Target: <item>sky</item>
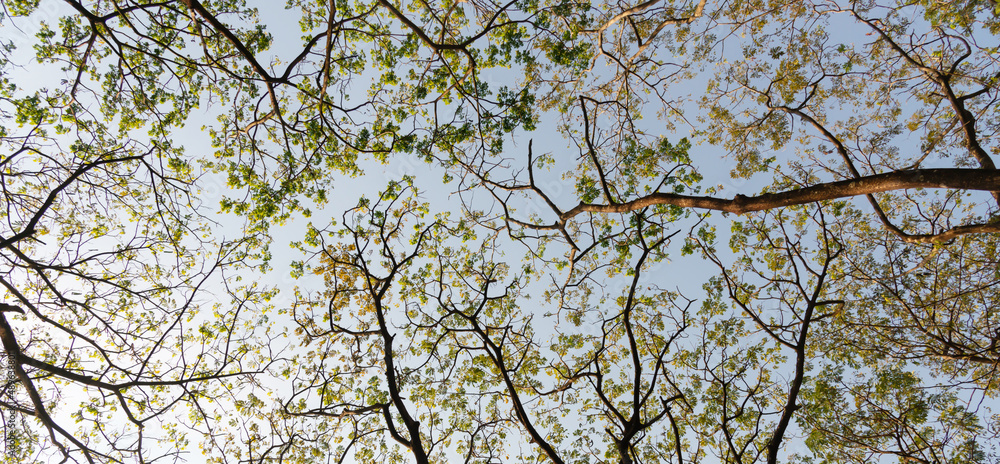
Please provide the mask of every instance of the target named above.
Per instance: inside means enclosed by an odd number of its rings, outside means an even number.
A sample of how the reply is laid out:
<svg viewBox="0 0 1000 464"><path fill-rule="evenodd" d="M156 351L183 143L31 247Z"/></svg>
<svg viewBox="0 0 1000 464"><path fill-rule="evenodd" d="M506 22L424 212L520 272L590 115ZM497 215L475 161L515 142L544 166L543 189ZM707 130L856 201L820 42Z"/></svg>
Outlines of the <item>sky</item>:
<svg viewBox="0 0 1000 464"><path fill-rule="evenodd" d="M295 287L317 289L321 283L317 277L298 279L292 278L290 263L303 257L286 244L303 239L309 221L322 228L331 219L338 219L343 211L355 205L360 191L372 195L388 182L410 174L415 177L423 199L429 201L436 212L449 209L458 214L460 201L454 192L456 184L441 183L442 171L411 156L397 156L387 165L368 163L364 175L338 181L329 203L308 218L299 217L273 230L273 268L263 276L248 272L244 277L248 280L275 287L283 291L271 302L277 311L292 304L293 296L288 290ZM535 154L553 153L557 161L541 182L556 202L563 206L576 203L573 181L562 180L562 172L573 167L578 151L558 128L558 122L544 114L537 130L522 136L533 139ZM678 289L688 298L703 299L701 284L718 269L696 256L675 257L673 262L655 265L643 278L643 283ZM704 185L722 185L724 195L757 193L769 179L734 180L728 174L736 165L723 157L719 148L696 146L699 165L711 167L702 171L705 178ZM261 62L272 62L275 57L286 61L298 52L300 32L295 16L281 8L282 2L267 2L260 9L275 40L271 56L259 57ZM29 18L4 18L0 35L19 45L27 45L41 21L54 22L59 16L72 12L64 2L44 1L36 15ZM208 135L201 128L215 124L215 112L226 110L207 106L175 134L193 158L213 153ZM223 174L207 172L202 176L200 197L207 209L214 207L223 196L232 193ZM11 74L17 82L41 86L60 78L59 73L26 68ZM242 220L221 214L215 217L220 225L214 232L229 239L241 234ZM712 217L719 225L720 243L726 243L729 219L717 214ZM526 139L522 138L510 145L511 156L516 157L527 149ZM498 72L484 76L485 80L501 84L513 77ZM523 252L516 244L508 244L509 256L515 262ZM276 316L271 320L279 327L292 325L287 318ZM275 379L266 384L280 391L287 381ZM612 284L611 292L623 290L627 282L621 279ZM596 320L575 330L597 332ZM523 211L545 208L540 202L524 205ZM534 311L543 314L554 309L540 304ZM353 88L359 92L366 92L368 87L358 82ZM790 452L803 445L800 440L790 442ZM732 258L731 254L723 248L719 253L725 258ZM656 118L652 115L644 122L656 125ZM297 341L289 340L293 348ZM792 155L784 151L781 156Z"/></svg>

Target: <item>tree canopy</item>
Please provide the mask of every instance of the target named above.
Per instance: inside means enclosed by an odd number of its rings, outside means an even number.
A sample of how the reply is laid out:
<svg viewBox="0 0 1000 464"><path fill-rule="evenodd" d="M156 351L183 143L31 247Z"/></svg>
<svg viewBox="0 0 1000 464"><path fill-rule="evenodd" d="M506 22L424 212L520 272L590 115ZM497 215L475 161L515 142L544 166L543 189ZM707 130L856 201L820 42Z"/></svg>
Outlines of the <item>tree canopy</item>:
<svg viewBox="0 0 1000 464"><path fill-rule="evenodd" d="M283 3L227 0L0 0L0 286L0 338L10 366L0 396L7 456L17 462L340 462L739 463L1000 463L1000 170L1000 3L983 0L649 0L636 2L564 0L289 0Z"/></svg>

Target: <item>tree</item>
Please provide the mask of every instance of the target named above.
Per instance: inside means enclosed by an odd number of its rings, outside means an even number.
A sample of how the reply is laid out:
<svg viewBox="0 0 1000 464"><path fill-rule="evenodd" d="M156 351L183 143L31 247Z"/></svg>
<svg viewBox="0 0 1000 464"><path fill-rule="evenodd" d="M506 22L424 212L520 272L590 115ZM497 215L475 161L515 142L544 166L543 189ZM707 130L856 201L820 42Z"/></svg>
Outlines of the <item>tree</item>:
<svg viewBox="0 0 1000 464"><path fill-rule="evenodd" d="M4 395L6 459L21 462L56 460L83 462L145 462L179 457L189 452L185 432L189 427L201 432L217 414L204 405L240 391L251 375L279 358L247 325L264 315L245 316L268 295L259 288L239 283L235 271L251 261L257 238L251 234L233 241L213 238L211 218L200 209L198 175L179 147L171 142L168 130L178 123L167 114L129 114L131 104L153 104L149 101L120 102L123 94L131 93L136 100L150 96L125 86L108 96L81 79L53 89L35 88L14 61L18 52L5 42L0 102L2 165L3 230L0 234L0 254L5 264L0 275L4 302L0 309L0 338L15 380L5 384ZM36 5L17 2L3 5L14 14ZM150 135L135 133L154 115ZM53 54L40 44L40 59ZM65 71L82 76L85 70L71 67ZM155 69L142 68L141 75L155 76ZM178 106L190 104L190 97L180 96ZM108 107L93 108L103 99Z"/></svg>
<svg viewBox="0 0 1000 464"><path fill-rule="evenodd" d="M991 2L787 1L497 2L289 1L284 9L233 1L69 1L58 19L36 1L4 0L8 24L41 24L31 43L5 43L2 80L4 230L0 236L7 304L0 313L0 338L14 363L20 395L3 405L31 417L22 454L95 462L184 458L193 436L216 461L294 462L355 460L437 462L867 462L880 459L925 462L997 462L998 321L995 313L1000 196L997 156L998 14ZM302 279L295 290L258 284L273 262L271 243L291 220L308 222L290 271ZM420 173L370 183L370 172L415 158ZM178 142L185 124L204 125L213 153ZM218 203L198 200L215 174L225 176L228 189ZM27 74L55 68L62 79L35 83ZM238 239L224 239L231 217L242 218ZM285 352L279 332L299 341ZM302 41L287 30L297 21Z"/></svg>

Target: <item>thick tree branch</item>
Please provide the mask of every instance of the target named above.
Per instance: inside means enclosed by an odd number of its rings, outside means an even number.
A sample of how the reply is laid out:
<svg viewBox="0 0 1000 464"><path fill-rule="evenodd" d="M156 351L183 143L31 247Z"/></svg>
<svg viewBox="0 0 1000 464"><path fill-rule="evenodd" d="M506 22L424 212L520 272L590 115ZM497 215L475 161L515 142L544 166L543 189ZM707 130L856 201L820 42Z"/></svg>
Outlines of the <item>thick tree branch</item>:
<svg viewBox="0 0 1000 464"><path fill-rule="evenodd" d="M976 224L954 227L938 233L924 234L910 234L893 224L879 202L871 192L864 195L873 208L883 226L892 233L905 242L910 243L924 243L945 242L958 236L975 233L986 233L999 231L996 224ZM770 109L782 111L791 115L798 116L823 134L826 139L832 143L854 177L859 178L863 177L851 158L847 148L842 141L817 120L802 110L805 103L794 108L786 106L771 106L770 93L765 93ZM814 93L817 86L813 86Z"/></svg>
<svg viewBox="0 0 1000 464"><path fill-rule="evenodd" d="M92 453L107 458L109 457L101 454L94 452L71 434L56 423L49 414L42 398L30 377L22 366L22 355L20 346L16 340L12 329L2 312L15 311L19 308L4 304L4 306L0 311L0 341L7 353L10 365L18 379L27 392L34 407L35 417L41 421L49 431L51 440L61 451L65 457L69 458L69 451L59 441L56 437L57 433L71 442L82 451L88 462L95 463Z"/></svg>
<svg viewBox="0 0 1000 464"><path fill-rule="evenodd" d="M739 214L836 199L890 191L923 188L957 189L991 191L1000 186L1000 172L971 169L922 169L890 172L841 181L828 182L793 190L775 193L767 193L751 197L738 195L733 199L703 196L694 196L656 192L628 202L611 204L594 204L581 202L575 207L561 214L560 218L563 222L584 212L605 213L624 213L655 205L672 205L687 208L714 210ZM995 226L984 227L994 232Z"/></svg>
<svg viewBox="0 0 1000 464"><path fill-rule="evenodd" d="M51 190L49 194L39 207L35 213L21 231L8 238L0 237L0 249L5 248L16 242L26 238L35 233L37 224L45 214L54 204L59 194L75 182L82 176L90 170L106 164L132 161L141 159L151 153L152 150L144 154L129 156L118 158L104 158L103 155L95 161L84 164L79 167L59 185Z"/></svg>

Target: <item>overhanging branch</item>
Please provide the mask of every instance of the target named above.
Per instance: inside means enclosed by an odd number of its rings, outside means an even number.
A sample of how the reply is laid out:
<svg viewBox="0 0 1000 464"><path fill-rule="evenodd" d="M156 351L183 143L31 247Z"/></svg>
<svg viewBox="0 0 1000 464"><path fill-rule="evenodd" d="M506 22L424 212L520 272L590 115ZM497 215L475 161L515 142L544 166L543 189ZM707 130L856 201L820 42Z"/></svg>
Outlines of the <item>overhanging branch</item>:
<svg viewBox="0 0 1000 464"><path fill-rule="evenodd" d="M624 213L655 205L672 205L687 208L714 210L739 214L836 199L890 191L922 188L991 191L1000 188L1000 172L974 169L919 169L879 174L841 181L823 183L799 189L748 197L738 194L733 200L704 196L692 196L657 192L625 203L607 204L597 204L581 203L561 215L561 219L566 220L583 212L608 213Z"/></svg>

